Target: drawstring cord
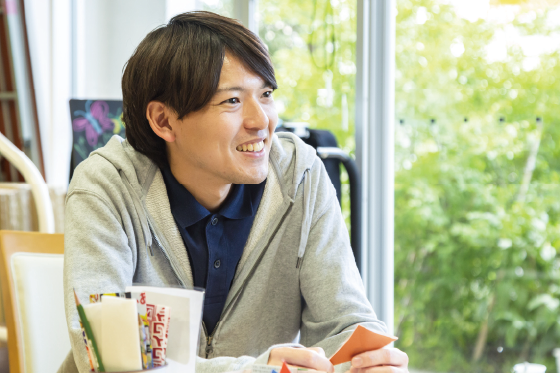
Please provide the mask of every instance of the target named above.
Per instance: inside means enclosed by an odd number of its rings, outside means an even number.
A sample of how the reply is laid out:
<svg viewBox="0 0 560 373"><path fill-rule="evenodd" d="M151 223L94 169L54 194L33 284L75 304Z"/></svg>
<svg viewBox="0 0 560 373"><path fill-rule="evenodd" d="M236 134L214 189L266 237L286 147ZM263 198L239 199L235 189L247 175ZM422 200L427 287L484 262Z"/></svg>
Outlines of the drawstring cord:
<svg viewBox="0 0 560 373"><path fill-rule="evenodd" d="M300 239L300 243L298 251L298 258L296 268L300 268L306 248L309 231L310 228L311 218L309 215L310 204L311 186L308 175L309 170L305 170L303 178L303 218Z"/></svg>

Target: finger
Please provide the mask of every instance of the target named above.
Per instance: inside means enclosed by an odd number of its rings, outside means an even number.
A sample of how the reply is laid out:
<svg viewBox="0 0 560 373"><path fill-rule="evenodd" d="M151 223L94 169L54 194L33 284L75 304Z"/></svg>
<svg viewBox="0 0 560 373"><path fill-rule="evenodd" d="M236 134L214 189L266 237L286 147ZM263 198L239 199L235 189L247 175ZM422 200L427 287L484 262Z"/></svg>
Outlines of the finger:
<svg viewBox="0 0 560 373"><path fill-rule="evenodd" d="M324 357L326 356L324 351L323 348L319 347L312 347L308 348L308 349L316 351L318 354Z"/></svg>
<svg viewBox="0 0 560 373"><path fill-rule="evenodd" d="M373 367L362 369L362 373L408 373L408 369L403 369L399 367L391 366L379 366L377 367Z"/></svg>
<svg viewBox="0 0 560 373"><path fill-rule="evenodd" d="M373 367L387 365L406 368L408 365L408 356L400 350L396 348L384 348L382 349L366 352L355 356L352 360L352 367L356 368Z"/></svg>
<svg viewBox="0 0 560 373"><path fill-rule="evenodd" d="M304 373L325 373L322 371L320 371L312 369L308 369L304 371L306 372Z"/></svg>
<svg viewBox="0 0 560 373"><path fill-rule="evenodd" d="M290 350L292 350L295 348L285 347L278 347L280 348L276 348L272 349L269 356L268 365L279 366L281 366L284 361L286 361L286 360L285 356L290 354Z"/></svg>
<svg viewBox="0 0 560 373"><path fill-rule="evenodd" d="M281 366L284 362L290 367L294 367L312 369L316 369L309 365L308 361L307 357L315 355L320 356L316 351L309 349L302 348L284 347L280 347L272 350L269 357L268 365ZM307 363L308 365L302 365Z"/></svg>
<svg viewBox="0 0 560 373"><path fill-rule="evenodd" d="M319 371L301 366L290 364L285 364L290 368L305 369L305 372L308 373L324 373L323 371ZM283 361L279 364L277 364L277 366L281 366L284 361ZM272 364L267 364L270 365Z"/></svg>
<svg viewBox="0 0 560 373"><path fill-rule="evenodd" d="M381 373L392 372L390 373L397 372L401 372L401 371L399 367L389 366L377 366L375 367L355 368L351 368L349 372L350 373Z"/></svg>
<svg viewBox="0 0 560 373"><path fill-rule="evenodd" d="M315 351L310 349L291 349L284 357L286 363L301 366L310 369L327 372L334 372L334 367L326 357L321 355Z"/></svg>

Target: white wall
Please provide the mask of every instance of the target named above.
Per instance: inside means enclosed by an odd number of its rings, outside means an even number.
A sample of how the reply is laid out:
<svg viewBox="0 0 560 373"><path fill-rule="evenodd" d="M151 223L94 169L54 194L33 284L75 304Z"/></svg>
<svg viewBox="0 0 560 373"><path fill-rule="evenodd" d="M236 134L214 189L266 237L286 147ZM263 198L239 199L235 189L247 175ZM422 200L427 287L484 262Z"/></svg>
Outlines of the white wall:
<svg viewBox="0 0 560 373"><path fill-rule="evenodd" d="M177 14L198 9L202 9L202 4L200 0L165 0L166 4L166 21L170 20L174 16Z"/></svg>
<svg viewBox="0 0 560 373"><path fill-rule="evenodd" d="M66 185L68 181L69 161L69 150L71 146L71 133L68 102L71 96L71 31L70 12L71 0L27 0L25 3L29 45L41 135L46 178L47 182L56 185Z"/></svg>
<svg viewBox="0 0 560 373"><path fill-rule="evenodd" d="M72 134L68 101L72 98L83 99L121 99L121 76L124 65L142 39L153 29L165 23L175 14L196 9L199 4L195 0L26 0L26 14L33 75L36 93L47 183L66 186L68 182Z"/></svg>
<svg viewBox="0 0 560 373"><path fill-rule="evenodd" d="M148 33L157 27L164 24L175 14L196 9L196 0L76 0L75 45L75 98L90 99L121 99L121 78L124 65L137 46Z"/></svg>
<svg viewBox="0 0 560 373"><path fill-rule="evenodd" d="M140 0L77 0L76 24L75 57L76 69L74 97L84 99L122 99L120 84L123 67L136 47L149 31L166 22L166 1Z"/></svg>

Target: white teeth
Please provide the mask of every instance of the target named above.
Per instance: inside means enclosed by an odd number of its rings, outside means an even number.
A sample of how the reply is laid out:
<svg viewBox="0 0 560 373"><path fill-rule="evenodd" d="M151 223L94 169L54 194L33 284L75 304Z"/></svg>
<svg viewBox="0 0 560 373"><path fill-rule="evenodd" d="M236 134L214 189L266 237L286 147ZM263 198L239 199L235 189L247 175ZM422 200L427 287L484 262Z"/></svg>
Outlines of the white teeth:
<svg viewBox="0 0 560 373"><path fill-rule="evenodd" d="M257 152L261 151L264 147L264 143L263 141L259 141L261 142L250 144L246 144L237 146L236 150L245 152L248 151Z"/></svg>

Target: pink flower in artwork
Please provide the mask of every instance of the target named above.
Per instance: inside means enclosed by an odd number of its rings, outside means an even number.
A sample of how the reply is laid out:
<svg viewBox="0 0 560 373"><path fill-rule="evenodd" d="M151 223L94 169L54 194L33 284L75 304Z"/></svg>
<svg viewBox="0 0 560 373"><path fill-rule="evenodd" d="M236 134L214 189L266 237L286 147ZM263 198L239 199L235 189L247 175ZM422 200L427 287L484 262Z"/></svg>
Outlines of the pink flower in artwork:
<svg viewBox="0 0 560 373"><path fill-rule="evenodd" d="M74 114L79 117L73 120L72 126L74 131L79 132L85 131L87 141L89 145L93 147L97 145L99 135L106 131L112 131L114 127L114 124L112 120L108 118L109 110L109 106L107 102L103 101L96 101L92 103L92 101L88 100L85 105L86 111L77 110Z"/></svg>

